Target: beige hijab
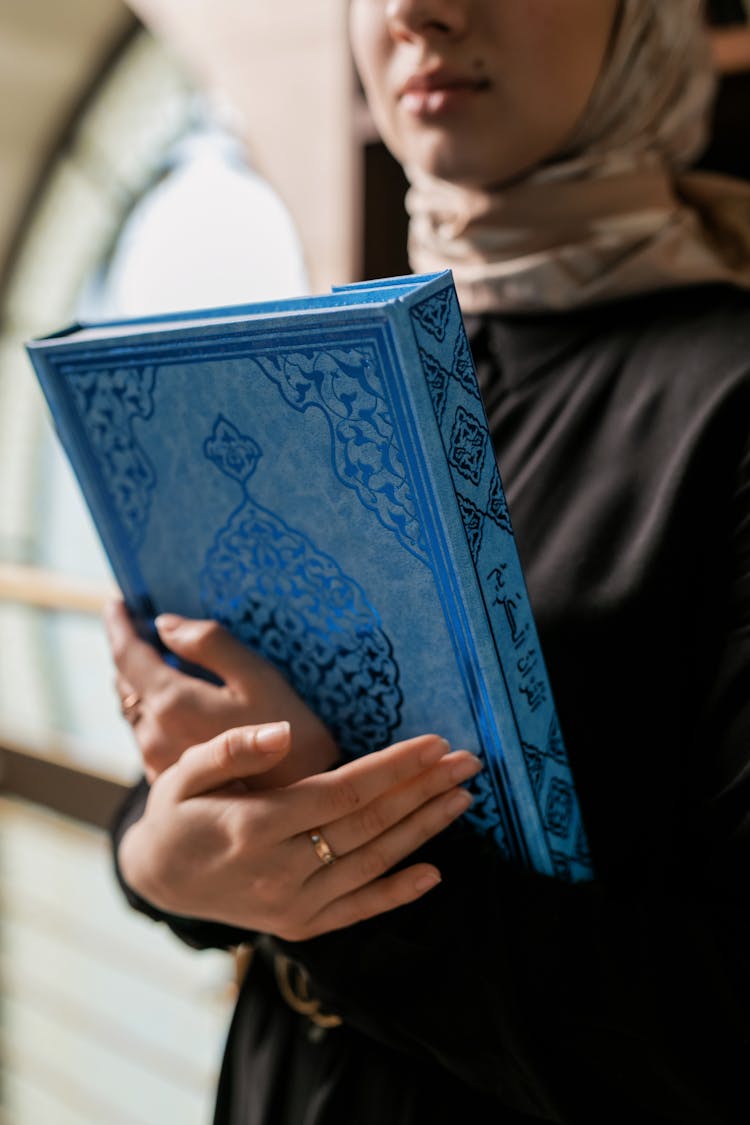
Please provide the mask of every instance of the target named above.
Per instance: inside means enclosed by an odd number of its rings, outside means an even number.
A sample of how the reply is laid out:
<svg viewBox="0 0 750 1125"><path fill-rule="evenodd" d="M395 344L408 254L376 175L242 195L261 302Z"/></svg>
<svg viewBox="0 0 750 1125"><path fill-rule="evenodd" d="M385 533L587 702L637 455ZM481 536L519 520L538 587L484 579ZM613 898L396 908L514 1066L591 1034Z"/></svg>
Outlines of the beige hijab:
<svg viewBox="0 0 750 1125"><path fill-rule="evenodd" d="M699 0L621 0L608 58L586 110L565 151L508 188L491 191L469 190L407 168L411 184L405 203L410 216L409 249L411 268L420 273L451 267L464 312L564 309L651 290L706 281L727 281L750 287L750 185L724 176L684 172L704 148L715 83Z"/></svg>

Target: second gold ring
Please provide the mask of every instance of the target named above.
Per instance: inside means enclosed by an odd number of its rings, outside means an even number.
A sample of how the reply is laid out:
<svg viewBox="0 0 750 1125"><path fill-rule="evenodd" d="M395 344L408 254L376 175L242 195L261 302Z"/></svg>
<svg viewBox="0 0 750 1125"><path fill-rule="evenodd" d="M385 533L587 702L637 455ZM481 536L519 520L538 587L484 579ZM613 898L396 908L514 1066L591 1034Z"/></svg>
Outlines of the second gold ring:
<svg viewBox="0 0 750 1125"><path fill-rule="evenodd" d="M325 865L331 865L336 861L337 857L326 840L321 830L316 828L309 833L309 838L320 861Z"/></svg>

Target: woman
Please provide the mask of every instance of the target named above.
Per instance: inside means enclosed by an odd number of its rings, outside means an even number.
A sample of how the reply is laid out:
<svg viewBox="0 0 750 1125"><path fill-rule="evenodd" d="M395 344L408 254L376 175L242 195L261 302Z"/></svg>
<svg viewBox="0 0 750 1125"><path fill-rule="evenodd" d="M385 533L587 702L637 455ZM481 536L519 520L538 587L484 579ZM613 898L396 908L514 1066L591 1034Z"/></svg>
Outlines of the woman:
<svg viewBox="0 0 750 1125"><path fill-rule="evenodd" d="M160 628L168 648L219 673L223 689L180 677L137 640L119 606L108 617L122 693L139 697L136 729L153 787L135 791L116 829L122 878L132 901L195 944L230 946L264 933L238 1003L222 1075L216 1122L407 1123L444 1121L729 1123L747 1120L750 809L750 505L748 443L750 408L749 192L743 185L683 174L701 150L713 84L695 0L351 0L352 42L376 125L409 174L410 254L417 272L450 265L468 322L492 433L597 868L596 883L571 886L507 866L458 823L438 831L460 812L452 785L477 768L467 754L449 755L433 736L330 772L337 749L277 675L209 624L165 617ZM226 727L289 719L295 746L285 725L269 728L270 755L262 755L253 732L184 749ZM323 820L316 844L343 857L335 865L311 867L306 829ZM268 813L293 812L286 838L271 837ZM240 800L243 830L229 840L217 827L236 817Z"/></svg>

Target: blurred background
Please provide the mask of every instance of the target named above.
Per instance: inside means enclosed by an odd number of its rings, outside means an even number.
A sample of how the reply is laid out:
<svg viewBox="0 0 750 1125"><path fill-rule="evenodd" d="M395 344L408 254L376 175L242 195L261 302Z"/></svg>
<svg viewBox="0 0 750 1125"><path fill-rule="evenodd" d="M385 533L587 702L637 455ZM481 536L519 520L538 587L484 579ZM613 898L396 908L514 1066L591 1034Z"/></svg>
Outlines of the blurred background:
<svg viewBox="0 0 750 1125"><path fill-rule="evenodd" d="M118 708L99 610L114 589L111 574L53 433L22 343L81 319L234 303L327 290L332 284L406 272L402 174L375 136L348 55L345 0L138 0L130 6L119 0L0 0L0 790L0 1121L6 1125L207 1125L238 969L234 955L190 953L168 934L124 907L114 886L105 831L117 802L139 772L134 744ZM743 0L715 1L707 10L721 80L712 136L701 166L750 178L750 30Z"/></svg>

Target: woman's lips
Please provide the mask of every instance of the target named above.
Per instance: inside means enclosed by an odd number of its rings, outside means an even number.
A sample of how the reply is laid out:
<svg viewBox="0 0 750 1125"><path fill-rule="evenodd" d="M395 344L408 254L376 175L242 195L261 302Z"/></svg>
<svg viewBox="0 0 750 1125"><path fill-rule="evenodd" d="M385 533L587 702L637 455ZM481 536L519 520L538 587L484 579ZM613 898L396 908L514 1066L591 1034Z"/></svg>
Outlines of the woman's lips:
<svg viewBox="0 0 750 1125"><path fill-rule="evenodd" d="M461 106L488 88L489 82L485 79L476 79L438 73L414 77L404 84L400 92L400 101L405 110L415 116L425 118L435 117Z"/></svg>

